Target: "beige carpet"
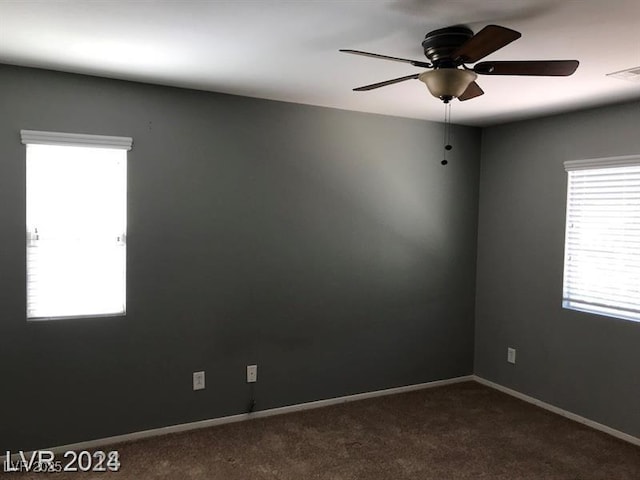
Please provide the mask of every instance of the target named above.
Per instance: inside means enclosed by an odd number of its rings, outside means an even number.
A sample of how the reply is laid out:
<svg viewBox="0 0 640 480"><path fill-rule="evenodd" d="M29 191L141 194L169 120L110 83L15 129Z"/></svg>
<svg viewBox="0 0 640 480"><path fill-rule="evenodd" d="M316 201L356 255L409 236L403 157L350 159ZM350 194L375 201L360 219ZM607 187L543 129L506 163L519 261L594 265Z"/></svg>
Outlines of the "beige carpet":
<svg viewBox="0 0 640 480"><path fill-rule="evenodd" d="M298 413L272 417L116 445L122 465L118 473L5 474L8 479L94 479L142 480L147 479L250 480L363 479L414 480L493 479L570 480L640 480L640 448L616 439L473 382L356 402Z"/></svg>

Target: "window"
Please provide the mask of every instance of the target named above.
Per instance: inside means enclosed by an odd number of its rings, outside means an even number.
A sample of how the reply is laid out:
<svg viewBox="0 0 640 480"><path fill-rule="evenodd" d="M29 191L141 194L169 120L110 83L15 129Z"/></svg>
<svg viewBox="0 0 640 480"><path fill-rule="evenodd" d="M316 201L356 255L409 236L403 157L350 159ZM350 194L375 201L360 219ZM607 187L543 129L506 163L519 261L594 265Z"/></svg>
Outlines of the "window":
<svg viewBox="0 0 640 480"><path fill-rule="evenodd" d="M566 217L563 307L626 319L640 321L640 156L565 162L568 178L567 212Z"/></svg>
<svg viewBox="0 0 640 480"><path fill-rule="evenodd" d="M126 170L127 150L131 149L132 138L40 132L21 130L22 143L26 144L27 318L32 320L77 317L124 315L126 307Z"/></svg>

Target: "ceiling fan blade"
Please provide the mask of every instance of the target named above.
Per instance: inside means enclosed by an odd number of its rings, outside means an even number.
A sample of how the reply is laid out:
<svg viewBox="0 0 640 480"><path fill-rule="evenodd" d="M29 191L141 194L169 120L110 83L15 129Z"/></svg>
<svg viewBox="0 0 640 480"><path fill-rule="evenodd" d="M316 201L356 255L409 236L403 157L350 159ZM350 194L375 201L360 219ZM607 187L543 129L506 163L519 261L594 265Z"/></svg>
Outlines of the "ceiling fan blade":
<svg viewBox="0 0 640 480"><path fill-rule="evenodd" d="M421 61L389 56L367 52L357 50L345 49L338 50L341 52L359 55L375 58L394 61L408 63L414 66L425 68L430 68L433 66L426 62Z"/></svg>
<svg viewBox="0 0 640 480"><path fill-rule="evenodd" d="M455 59L458 58L462 59L463 63L474 63L501 48L516 40L521 37L521 33L508 28L495 25L488 25L481 30L462 45L450 56Z"/></svg>
<svg viewBox="0 0 640 480"><path fill-rule="evenodd" d="M484 94L484 92L474 80L469 86L462 95L457 98L461 101L464 101L480 96Z"/></svg>
<svg viewBox="0 0 640 480"><path fill-rule="evenodd" d="M513 75L536 76L568 76L573 74L576 70L579 64L578 60L551 60L547 61L494 61L482 62L475 65L473 69L475 73L489 75Z"/></svg>
<svg viewBox="0 0 640 480"><path fill-rule="evenodd" d="M389 80L368 85L352 89L355 91L366 91L371 90L385 86L390 85L408 80L414 79L418 78L420 74L414 74Z"/></svg>

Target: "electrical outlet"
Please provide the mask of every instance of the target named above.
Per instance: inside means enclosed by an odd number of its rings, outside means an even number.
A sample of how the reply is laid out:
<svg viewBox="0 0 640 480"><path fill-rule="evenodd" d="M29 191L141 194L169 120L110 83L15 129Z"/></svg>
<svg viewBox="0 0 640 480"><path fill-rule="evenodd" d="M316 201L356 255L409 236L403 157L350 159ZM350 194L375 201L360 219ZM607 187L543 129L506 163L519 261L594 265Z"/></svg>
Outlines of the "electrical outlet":
<svg viewBox="0 0 640 480"><path fill-rule="evenodd" d="M205 373L204 371L200 371L198 372L194 372L193 375L193 390L200 390L205 389Z"/></svg>
<svg viewBox="0 0 640 480"><path fill-rule="evenodd" d="M247 383L252 383L257 382L257 365L248 365L247 368Z"/></svg>
<svg viewBox="0 0 640 480"><path fill-rule="evenodd" d="M515 364L516 362L516 349L509 347L508 348L508 352L507 359L508 363Z"/></svg>

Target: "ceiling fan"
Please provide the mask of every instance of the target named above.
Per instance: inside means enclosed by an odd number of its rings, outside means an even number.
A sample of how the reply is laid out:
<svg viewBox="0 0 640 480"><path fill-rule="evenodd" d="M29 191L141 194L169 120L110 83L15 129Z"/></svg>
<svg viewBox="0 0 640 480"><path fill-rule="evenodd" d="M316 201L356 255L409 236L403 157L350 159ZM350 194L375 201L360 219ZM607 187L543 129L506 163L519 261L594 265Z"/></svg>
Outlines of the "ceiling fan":
<svg viewBox="0 0 640 480"><path fill-rule="evenodd" d="M432 31L426 34L422 47L429 62L407 59L342 48L341 52L406 63L431 70L355 88L354 91L366 91L413 79L418 79L424 82L432 95L448 103L454 98L464 101L485 94L476 81L477 75L563 76L573 75L579 64L578 60L492 61L476 62L521 37L521 33L508 28L496 25L488 25L474 35L472 30L464 26L453 26ZM475 64L470 68L466 64Z"/></svg>

